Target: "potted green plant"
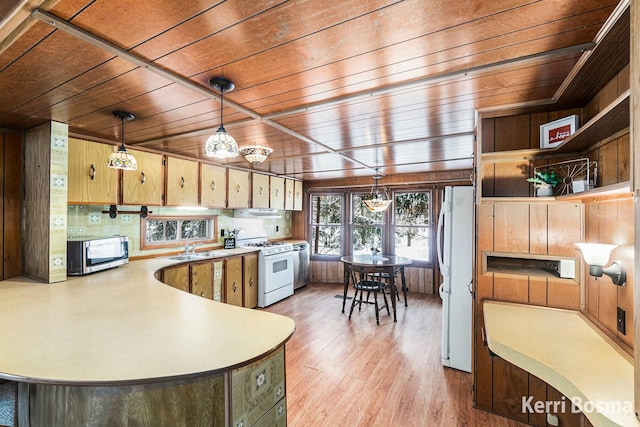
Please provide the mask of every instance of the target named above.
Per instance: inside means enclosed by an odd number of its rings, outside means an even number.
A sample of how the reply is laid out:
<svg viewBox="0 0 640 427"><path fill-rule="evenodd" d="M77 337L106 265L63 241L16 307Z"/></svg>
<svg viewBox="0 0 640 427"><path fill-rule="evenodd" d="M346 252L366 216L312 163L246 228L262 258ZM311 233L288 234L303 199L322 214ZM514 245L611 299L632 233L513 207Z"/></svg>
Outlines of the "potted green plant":
<svg viewBox="0 0 640 427"><path fill-rule="evenodd" d="M561 181L561 179L554 170L535 170L533 177L527 179L527 181L533 183L536 190L536 194L538 197L553 196L553 188L557 186Z"/></svg>

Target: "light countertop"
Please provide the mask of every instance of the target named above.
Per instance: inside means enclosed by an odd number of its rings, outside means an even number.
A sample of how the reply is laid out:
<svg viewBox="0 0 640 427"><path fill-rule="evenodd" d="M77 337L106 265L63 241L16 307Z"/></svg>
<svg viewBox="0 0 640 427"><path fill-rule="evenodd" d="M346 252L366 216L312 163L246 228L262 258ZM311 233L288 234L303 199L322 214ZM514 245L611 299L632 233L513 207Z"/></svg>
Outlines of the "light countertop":
<svg viewBox="0 0 640 427"><path fill-rule="evenodd" d="M226 371L257 360L285 343L295 331L295 322L287 317L258 310L245 309L209 300L175 289L156 280L153 273L176 262L165 258L131 261L128 265L86 276L71 278L64 282L47 284L20 277L0 282L0 378L26 382L65 384L131 384L175 379Z"/></svg>
<svg viewBox="0 0 640 427"><path fill-rule="evenodd" d="M583 413L594 426L640 426L633 409L634 389L634 369L631 357L618 348L579 312L520 304L486 301L483 306L487 343L490 350L502 358L539 377L569 398L579 399L583 404ZM567 411L571 411L571 404L567 402Z"/></svg>

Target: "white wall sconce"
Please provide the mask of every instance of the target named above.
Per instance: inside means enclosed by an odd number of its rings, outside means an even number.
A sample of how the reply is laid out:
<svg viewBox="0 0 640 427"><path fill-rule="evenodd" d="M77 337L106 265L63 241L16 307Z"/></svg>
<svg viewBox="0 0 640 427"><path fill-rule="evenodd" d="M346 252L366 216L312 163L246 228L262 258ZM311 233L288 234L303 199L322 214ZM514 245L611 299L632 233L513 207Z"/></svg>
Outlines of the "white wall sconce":
<svg viewBox="0 0 640 427"><path fill-rule="evenodd" d="M611 252L618 245L591 243L576 243L575 245L580 249L584 260L589 266L589 274L597 279L605 275L610 277L613 283L619 286L624 286L626 279L626 271L621 261L613 261L609 267L604 268L604 265L608 262Z"/></svg>

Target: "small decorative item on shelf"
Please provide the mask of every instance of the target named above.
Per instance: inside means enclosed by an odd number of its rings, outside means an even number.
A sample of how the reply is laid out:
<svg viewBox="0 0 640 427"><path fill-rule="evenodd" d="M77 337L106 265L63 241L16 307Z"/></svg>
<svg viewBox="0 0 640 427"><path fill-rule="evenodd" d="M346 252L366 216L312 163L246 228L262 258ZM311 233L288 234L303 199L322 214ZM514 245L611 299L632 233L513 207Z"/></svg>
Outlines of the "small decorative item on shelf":
<svg viewBox="0 0 640 427"><path fill-rule="evenodd" d="M559 196L582 192L588 190L595 188L598 177L598 165L596 161L593 161L588 158L581 158L573 160L564 161L534 168L534 176L539 171L549 173L553 171L557 177L559 181L554 188L554 193Z"/></svg>
<svg viewBox="0 0 640 427"><path fill-rule="evenodd" d="M554 170L534 170L534 176L527 179L527 181L533 183L536 190L536 195L539 197L548 197L553 195L553 188L557 186L561 181L560 177L556 173Z"/></svg>
<svg viewBox="0 0 640 427"><path fill-rule="evenodd" d="M540 148L546 149L547 148L554 148L559 146L563 141L565 139L575 133L578 127L578 115L573 115L568 117L567 117L544 124L540 126Z"/></svg>

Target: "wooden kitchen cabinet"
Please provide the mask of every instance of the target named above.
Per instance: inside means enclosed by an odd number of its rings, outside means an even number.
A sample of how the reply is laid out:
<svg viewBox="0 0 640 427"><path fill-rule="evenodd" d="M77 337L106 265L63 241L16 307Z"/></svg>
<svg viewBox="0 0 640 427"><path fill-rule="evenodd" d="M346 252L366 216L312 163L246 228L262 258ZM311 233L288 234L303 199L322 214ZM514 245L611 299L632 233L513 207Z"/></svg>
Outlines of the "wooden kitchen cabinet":
<svg viewBox="0 0 640 427"><path fill-rule="evenodd" d="M301 181L295 181L294 184L294 199L293 210L298 211L302 211L303 207L303 182Z"/></svg>
<svg viewBox="0 0 640 427"><path fill-rule="evenodd" d="M111 145L91 142L73 138L69 138L68 157L68 192L67 199L68 203L87 204L117 204L118 171L107 167L108 159L115 147Z"/></svg>
<svg viewBox="0 0 640 427"><path fill-rule="evenodd" d="M226 303L242 307L243 303L243 268L242 257L236 257L226 258L224 261L224 281L225 301Z"/></svg>
<svg viewBox="0 0 640 427"><path fill-rule="evenodd" d="M199 177L199 171L198 162L174 157L167 157L166 172L166 205L171 206L198 206Z"/></svg>
<svg viewBox="0 0 640 427"><path fill-rule="evenodd" d="M269 208L270 200L270 195L269 176L264 174L252 173L252 208Z"/></svg>
<svg viewBox="0 0 640 427"><path fill-rule="evenodd" d="M276 177L272 176L270 179L270 208L282 210L285 208L285 179L280 177Z"/></svg>
<svg viewBox="0 0 640 427"><path fill-rule="evenodd" d="M233 209L237 208L241 209L249 207L250 186L249 177L249 172L233 169L229 169L228 171L227 184L228 182L227 188L228 208Z"/></svg>
<svg viewBox="0 0 640 427"><path fill-rule="evenodd" d="M227 204L226 196L227 188L226 168L202 163L200 165L200 206L216 208L226 208Z"/></svg>
<svg viewBox="0 0 640 427"><path fill-rule="evenodd" d="M285 210L294 210L295 192L295 181L290 179L285 179Z"/></svg>
<svg viewBox="0 0 640 427"><path fill-rule="evenodd" d="M189 265L177 265L179 266L168 267L163 270L162 275L162 282L175 288L186 292L190 292L190 283Z"/></svg>
<svg viewBox="0 0 640 427"><path fill-rule="evenodd" d="M247 308L253 308L257 307L258 299L258 255L256 254L243 255L243 306Z"/></svg>
<svg viewBox="0 0 640 427"><path fill-rule="evenodd" d="M194 263L189 266L190 272L190 293L209 299L213 299L214 289L213 291L214 279L214 274L213 263L209 262L205 262L201 263Z"/></svg>
<svg viewBox="0 0 640 427"><path fill-rule="evenodd" d="M153 153L135 150L127 150L137 159L137 170L133 171L123 171L122 176L122 203L130 205L152 205L159 206L163 204L165 180L165 169L162 155Z"/></svg>

